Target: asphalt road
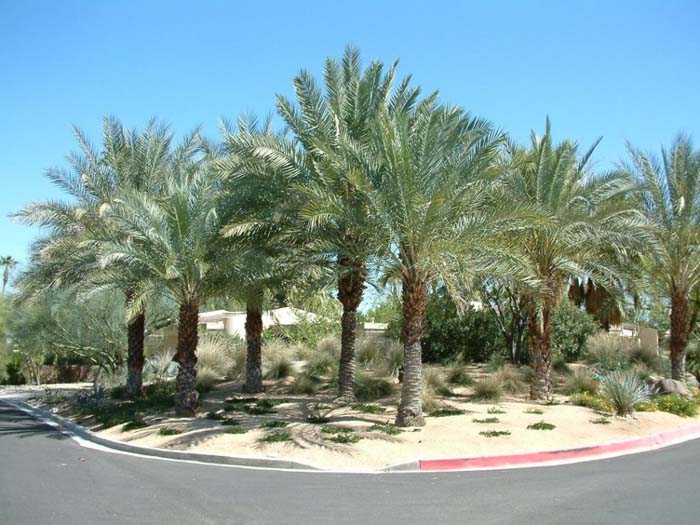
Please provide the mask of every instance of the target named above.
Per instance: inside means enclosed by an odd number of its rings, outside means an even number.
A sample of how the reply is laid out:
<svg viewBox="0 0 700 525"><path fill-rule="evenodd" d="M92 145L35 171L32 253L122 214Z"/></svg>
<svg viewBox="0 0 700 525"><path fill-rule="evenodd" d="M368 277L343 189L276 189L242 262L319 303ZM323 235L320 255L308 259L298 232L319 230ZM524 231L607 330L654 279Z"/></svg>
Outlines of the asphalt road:
<svg viewBox="0 0 700 525"><path fill-rule="evenodd" d="M700 510L700 440L654 452L560 467L465 473L354 475L275 472L173 462L112 453L84 448L55 430L0 402L0 524L197 523L276 523L301 524L378 523L422 523L431 525L444 523L589 524L697 524Z"/></svg>

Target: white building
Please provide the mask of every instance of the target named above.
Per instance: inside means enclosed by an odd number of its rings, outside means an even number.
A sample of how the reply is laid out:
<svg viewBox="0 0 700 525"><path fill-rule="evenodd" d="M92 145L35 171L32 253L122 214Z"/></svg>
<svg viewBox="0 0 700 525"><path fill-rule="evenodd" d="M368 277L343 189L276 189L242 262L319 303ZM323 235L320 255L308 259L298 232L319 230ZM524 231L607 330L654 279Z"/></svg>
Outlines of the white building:
<svg viewBox="0 0 700 525"><path fill-rule="evenodd" d="M217 311L204 312L199 314L199 323L205 325L207 330L218 330L225 331L227 334L245 338L245 328L246 312L234 312L223 310L215 310ZM289 307L285 307L262 312L263 329L275 326L290 326L298 324L303 320L309 321L313 321L317 319L317 315L303 310Z"/></svg>

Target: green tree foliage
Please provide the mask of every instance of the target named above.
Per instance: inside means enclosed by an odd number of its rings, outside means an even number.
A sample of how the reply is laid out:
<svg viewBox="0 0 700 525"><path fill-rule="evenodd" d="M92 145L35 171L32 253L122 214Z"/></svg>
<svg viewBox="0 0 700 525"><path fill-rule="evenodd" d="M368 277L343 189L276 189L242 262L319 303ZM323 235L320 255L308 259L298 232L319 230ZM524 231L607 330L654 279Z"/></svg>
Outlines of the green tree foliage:
<svg viewBox="0 0 700 525"><path fill-rule="evenodd" d="M551 343L553 352L561 356L568 362L578 361L582 358L588 337L598 331L600 327L595 318L565 300L554 310L552 317L552 326Z"/></svg>

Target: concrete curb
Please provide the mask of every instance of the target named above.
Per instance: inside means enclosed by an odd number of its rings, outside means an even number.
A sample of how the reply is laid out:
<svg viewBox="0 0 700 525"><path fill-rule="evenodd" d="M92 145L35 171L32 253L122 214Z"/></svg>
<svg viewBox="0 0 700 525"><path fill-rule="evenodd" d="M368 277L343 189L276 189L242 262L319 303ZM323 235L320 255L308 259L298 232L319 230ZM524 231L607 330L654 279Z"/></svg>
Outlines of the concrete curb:
<svg viewBox="0 0 700 525"><path fill-rule="evenodd" d="M302 463L281 459L238 457L143 447L101 437L79 425L52 413L15 399L4 398L0 400L17 409L25 412L37 419L49 422L71 437L77 437L109 449L142 456L237 467L321 473L363 473L367 474L454 471L478 471L563 465L609 458L655 450L700 438L700 425L622 441L606 443L600 445L555 451L543 451L517 454L464 458L416 460L390 466L380 470L349 470L338 471L324 470Z"/></svg>
<svg viewBox="0 0 700 525"><path fill-rule="evenodd" d="M463 471L490 470L561 465L609 458L655 450L691 440L700 438L700 425L622 441L605 443L600 445L555 451L546 451L506 455L466 458L419 460L419 467L421 471Z"/></svg>

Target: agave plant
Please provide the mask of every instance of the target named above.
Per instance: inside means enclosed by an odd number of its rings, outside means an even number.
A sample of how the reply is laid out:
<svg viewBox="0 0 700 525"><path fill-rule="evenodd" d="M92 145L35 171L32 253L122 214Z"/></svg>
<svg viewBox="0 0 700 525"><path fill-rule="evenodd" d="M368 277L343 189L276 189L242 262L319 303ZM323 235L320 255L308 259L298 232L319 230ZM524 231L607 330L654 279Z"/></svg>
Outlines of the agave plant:
<svg viewBox="0 0 700 525"><path fill-rule="evenodd" d="M599 391L601 396L613 406L617 415L624 416L633 412L635 404L649 400L651 393L649 388L636 373L628 371L614 371L607 374L602 377Z"/></svg>

